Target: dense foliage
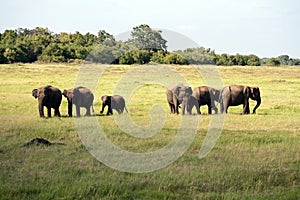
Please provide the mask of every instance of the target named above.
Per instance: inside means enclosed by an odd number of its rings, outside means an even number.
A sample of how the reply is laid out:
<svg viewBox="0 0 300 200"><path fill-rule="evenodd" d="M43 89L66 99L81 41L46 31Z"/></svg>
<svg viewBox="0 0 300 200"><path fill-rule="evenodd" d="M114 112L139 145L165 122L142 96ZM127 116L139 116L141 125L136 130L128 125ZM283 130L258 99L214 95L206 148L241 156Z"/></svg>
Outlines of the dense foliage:
<svg viewBox="0 0 300 200"><path fill-rule="evenodd" d="M223 54L219 55L209 48L205 49L204 47L192 48L170 52L167 51L167 42L161 35L161 31L152 29L147 25L143 24L133 28L131 34L131 38L127 41L117 41L114 36L101 29L97 35L87 33L83 35L79 32L71 33L62 32L57 34L52 32L47 28L38 27L32 30L20 28L16 30L6 30L0 34L0 64L20 62L24 63L41 62L79 62L83 60L94 62L110 64L144 64L149 62L163 64L204 64L252 66L267 65L271 65L275 66L282 65L300 65L300 59L295 59L291 58L287 55L282 55L276 58L260 58L255 55L242 55L238 54L234 55Z"/></svg>

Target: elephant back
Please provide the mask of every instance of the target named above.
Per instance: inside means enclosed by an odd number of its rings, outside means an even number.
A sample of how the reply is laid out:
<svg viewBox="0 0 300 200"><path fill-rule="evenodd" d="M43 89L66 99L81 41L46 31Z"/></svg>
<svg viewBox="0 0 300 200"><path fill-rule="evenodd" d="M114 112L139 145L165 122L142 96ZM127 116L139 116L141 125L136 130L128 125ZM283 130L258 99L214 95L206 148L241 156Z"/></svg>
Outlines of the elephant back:
<svg viewBox="0 0 300 200"><path fill-rule="evenodd" d="M88 88L80 86L73 89L72 102L72 103L77 105L80 106L86 107L87 106L91 106L93 102L94 98L94 96L93 94Z"/></svg>
<svg viewBox="0 0 300 200"><path fill-rule="evenodd" d="M125 105L125 101L123 97L119 95L113 95L111 99L111 104L113 108L121 106L122 107L126 106Z"/></svg>
<svg viewBox="0 0 300 200"><path fill-rule="evenodd" d="M61 103L62 98L62 94L60 90L57 88L49 85L49 86L44 87L45 102L47 102L47 104L54 108L57 107L59 107Z"/></svg>

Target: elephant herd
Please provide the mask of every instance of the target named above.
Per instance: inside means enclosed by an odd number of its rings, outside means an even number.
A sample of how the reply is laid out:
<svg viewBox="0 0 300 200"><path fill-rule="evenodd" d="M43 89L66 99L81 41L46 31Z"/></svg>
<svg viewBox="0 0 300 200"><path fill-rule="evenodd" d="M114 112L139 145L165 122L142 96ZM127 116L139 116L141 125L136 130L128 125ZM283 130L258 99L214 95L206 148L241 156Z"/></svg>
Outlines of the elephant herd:
<svg viewBox="0 0 300 200"><path fill-rule="evenodd" d="M214 102L220 102L220 113L227 113L228 107L231 106L243 105L243 114L250 114L249 102L249 98L258 102L257 103L253 110L254 114L261 103L260 91L258 87L253 87L238 85L227 86L219 90L206 86L195 87L193 91L191 87L180 84L175 84L166 88L166 97L170 108L170 112L174 114L179 114L180 103L182 105L181 110L182 115L184 115L186 110L187 114L192 114L192 110L195 106L198 114L201 114L200 110L200 106L204 105L208 105L208 113L211 114L213 109L215 113L218 113L218 109ZM86 114L87 116L91 115L91 108L94 113L93 103L94 95L87 87L76 87L62 92L57 88L49 85L32 90L32 96L38 99L38 108L40 117L45 117L44 112L44 107L47 107L47 116L51 118L51 108L54 108L54 116L61 116L59 109L63 96L68 100L68 115L72 118L72 109L74 103L76 110L76 115L80 117L80 108L83 107L86 109ZM108 106L107 115L113 114L113 110L116 110L121 115L125 109L126 113L128 111L125 105L125 101L123 97L119 95L108 96L108 95L101 96L102 104L102 109L99 113L103 113L106 106Z"/></svg>
<svg viewBox="0 0 300 200"><path fill-rule="evenodd" d="M32 89L32 96L38 99L38 106L40 117L45 117L44 112L44 107L48 108L47 109L47 115L50 119L51 115L51 108L55 109L54 115L60 117L61 115L59 109L63 95L67 99L68 103L68 115L72 118L72 109L74 103L76 110L76 114L79 118L80 114L80 108L83 107L86 109L86 116L91 116L91 107L94 113L93 103L94 99L94 95L88 88L84 87L76 87L71 89L65 90L62 92L57 88L50 85L47 86L41 87L37 89ZM110 96L106 95L102 97L102 109L101 113L103 113L105 107L108 106L107 115L113 114L112 109L117 110L119 114L123 113L124 109L128 112L125 106L125 102L124 98L118 95Z"/></svg>
<svg viewBox="0 0 300 200"><path fill-rule="evenodd" d="M227 113L228 107L233 106L243 105L243 114L250 114L249 102L249 98L253 100L258 101L252 112L255 113L257 108L260 106L261 102L260 91L258 87L252 87L240 85L235 85L227 86L219 90L206 86L195 87L193 91L191 87L180 84L175 84L168 87L166 93L167 99L170 109L171 113L179 114L178 108L181 103L182 105L182 115L184 115L186 110L188 114L191 114L193 107L195 107L198 114L201 114L200 110L200 106L204 105L208 105L208 114L212 114L212 108L218 114L218 109L215 104L215 102L220 102L220 113Z"/></svg>

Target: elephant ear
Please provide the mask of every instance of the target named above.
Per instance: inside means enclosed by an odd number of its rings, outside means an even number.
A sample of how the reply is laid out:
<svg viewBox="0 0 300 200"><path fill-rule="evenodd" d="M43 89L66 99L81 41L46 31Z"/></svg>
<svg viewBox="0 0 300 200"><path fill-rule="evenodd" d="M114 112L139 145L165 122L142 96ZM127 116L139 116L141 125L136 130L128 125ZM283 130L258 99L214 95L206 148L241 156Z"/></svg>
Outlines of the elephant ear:
<svg viewBox="0 0 300 200"><path fill-rule="evenodd" d="M63 96L67 98L68 91L65 89L64 88L62 95L63 93Z"/></svg>
<svg viewBox="0 0 300 200"><path fill-rule="evenodd" d="M36 99L38 96L38 89L33 89L32 92L32 96Z"/></svg>
<svg viewBox="0 0 300 200"><path fill-rule="evenodd" d="M260 97L260 91L258 87L251 87L250 89L251 93L252 94L250 94L253 99L256 99Z"/></svg>
<svg viewBox="0 0 300 200"><path fill-rule="evenodd" d="M107 95L103 95L101 98L102 102L104 101L108 101L107 100L109 96Z"/></svg>
<svg viewBox="0 0 300 200"><path fill-rule="evenodd" d="M173 90L175 91L172 91L176 97L178 97L180 93L181 88L182 87L178 86Z"/></svg>
<svg viewBox="0 0 300 200"><path fill-rule="evenodd" d="M45 95L49 95L51 92L51 86L47 86L45 87L44 88L44 93Z"/></svg>
<svg viewBox="0 0 300 200"><path fill-rule="evenodd" d="M107 96L106 99L107 103L110 104L111 104L111 103L113 100L112 96Z"/></svg>

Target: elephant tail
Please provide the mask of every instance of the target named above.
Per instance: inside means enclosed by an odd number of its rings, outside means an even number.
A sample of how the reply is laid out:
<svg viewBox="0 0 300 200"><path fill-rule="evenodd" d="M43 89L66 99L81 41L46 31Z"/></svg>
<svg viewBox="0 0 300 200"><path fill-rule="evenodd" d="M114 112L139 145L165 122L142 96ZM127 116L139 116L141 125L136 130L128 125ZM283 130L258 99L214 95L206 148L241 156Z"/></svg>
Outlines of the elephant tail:
<svg viewBox="0 0 300 200"><path fill-rule="evenodd" d="M124 108L127 113L128 113L128 111L126 107L126 105Z"/></svg>
<svg viewBox="0 0 300 200"><path fill-rule="evenodd" d="M95 113L94 107L92 103L92 107L91 105L92 109L92 112Z"/></svg>

